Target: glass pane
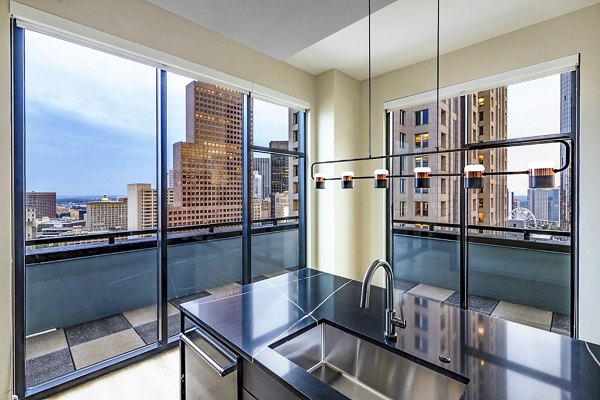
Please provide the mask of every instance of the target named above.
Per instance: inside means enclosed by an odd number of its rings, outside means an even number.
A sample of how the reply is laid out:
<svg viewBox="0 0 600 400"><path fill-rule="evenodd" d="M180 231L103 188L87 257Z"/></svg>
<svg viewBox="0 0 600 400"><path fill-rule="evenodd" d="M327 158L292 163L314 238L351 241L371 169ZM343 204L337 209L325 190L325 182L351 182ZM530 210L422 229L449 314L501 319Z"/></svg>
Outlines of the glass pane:
<svg viewBox="0 0 600 400"><path fill-rule="evenodd" d="M554 184L547 188L530 188L528 175L489 176L484 179L484 189L468 190L469 225L482 227L469 230L469 304L484 313L563 334L569 334L570 284L570 168L554 176ZM477 122L482 131L477 140L482 141L550 134L570 131L571 111L571 73L547 77L478 93L477 109L484 117ZM486 171L527 171L531 162L546 160L552 162L557 169L565 160L565 148L558 144L547 144L470 152L468 162L484 164ZM512 228L510 232L493 230L493 227ZM548 232L533 233L534 229Z"/></svg>
<svg viewBox="0 0 600 400"><path fill-rule="evenodd" d="M253 113L252 118L253 124L252 145L294 151L298 151L298 115L297 111L286 107L261 100L256 98L252 98Z"/></svg>
<svg viewBox="0 0 600 400"><path fill-rule="evenodd" d="M167 73L168 152L169 180L168 223L169 229L168 270L169 277L168 296L170 303L169 336L179 333L178 308L181 303L222 291L238 285L242 279L241 256L242 184L242 128L243 94L229 89L171 73Z"/></svg>
<svg viewBox="0 0 600 400"><path fill-rule="evenodd" d="M26 67L26 224L27 240L25 277L26 291L26 387L32 387L141 347L156 341L157 266L155 225L140 222L137 218L141 199L132 197L131 183L147 182L148 212L156 214L150 187L156 187L155 69L147 66L27 30L25 47Z"/></svg>
<svg viewBox="0 0 600 400"><path fill-rule="evenodd" d="M298 175L299 158L285 155L254 152L252 161L253 169L252 239L251 243L252 275L254 280L259 280L298 268L298 229L299 195L298 186L301 181Z"/></svg>
<svg viewBox="0 0 600 400"><path fill-rule="evenodd" d="M459 198L460 190L458 177L431 178L430 188L415 188L415 182L412 176L414 167L430 167L433 174L454 172L459 169L457 155L449 153L438 155L418 155L392 160L392 175L411 175L408 177L391 179L391 188L393 195L393 230L394 270L397 285L416 294L424 294L423 290L435 290L439 291L439 301L445 300L459 288L459 248L458 225L460 221ZM460 116L460 103L448 99L439 102L440 115L443 120L438 128L437 121L438 110L435 101L392 112L392 138L393 154L419 153L434 150L437 145L442 149L455 148L460 144L459 120ZM429 232L426 237L422 231Z"/></svg>

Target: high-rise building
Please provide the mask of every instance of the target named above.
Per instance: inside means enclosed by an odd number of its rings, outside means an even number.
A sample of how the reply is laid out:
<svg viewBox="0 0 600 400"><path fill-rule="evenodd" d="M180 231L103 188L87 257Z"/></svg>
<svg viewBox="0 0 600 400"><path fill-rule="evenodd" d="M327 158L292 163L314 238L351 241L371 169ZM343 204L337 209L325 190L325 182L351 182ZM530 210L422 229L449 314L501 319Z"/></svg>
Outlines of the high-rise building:
<svg viewBox="0 0 600 400"><path fill-rule="evenodd" d="M127 213L127 198L118 197L116 200L112 201L106 195L99 201L94 201L86 203L86 228L88 231L109 230L123 230L127 229L128 220Z"/></svg>
<svg viewBox="0 0 600 400"><path fill-rule="evenodd" d="M560 216L560 192L559 188L554 188L552 189L528 189L528 208L534 215L537 221L542 224L549 223L558 224Z"/></svg>
<svg viewBox="0 0 600 400"><path fill-rule="evenodd" d="M271 161L269 157L253 157L253 170L258 172L262 179L262 192L264 198L270 197L271 193Z"/></svg>
<svg viewBox="0 0 600 400"><path fill-rule="evenodd" d="M295 157L289 157L290 166L289 169L289 198L290 208L289 212L291 216L297 216L299 211L299 170L298 172L299 164L299 158ZM299 146L299 126L298 124L299 112L290 108L288 113L289 129L289 136L290 150L298 150Z"/></svg>
<svg viewBox="0 0 600 400"><path fill-rule="evenodd" d="M127 199L127 229L131 231L147 229L155 229L157 225L157 190L152 188L150 184L138 183L136 184L128 184ZM173 189L167 189L167 207L173 206Z"/></svg>
<svg viewBox="0 0 600 400"><path fill-rule="evenodd" d="M507 139L507 87L498 88L440 101L439 112L435 102L400 110L394 111L393 145L395 154L432 151L437 147L441 150L460 148L461 144L461 134L466 128L467 140L473 142ZM441 177L432 179L430 189L415 189L411 179L399 178L394 180L394 219L422 221L424 226L429 222L459 223L460 177ZM508 200L507 181L505 176L486 177L484 189L471 191L469 209L469 223L483 225L504 226L508 213ZM392 163L393 174L410 174L415 167L430 167L434 173L462 172L458 153L448 153L417 156L403 159L403 166L398 162ZM506 170L507 166L506 149L487 149L470 153L469 164L483 164L487 172Z"/></svg>
<svg viewBox="0 0 600 400"><path fill-rule="evenodd" d="M34 208L36 212L36 218L44 218L42 217L55 218L56 216L56 192L26 192L26 207Z"/></svg>
<svg viewBox="0 0 600 400"><path fill-rule="evenodd" d="M561 132L571 132L572 128L571 112L572 110L572 73L569 72L561 74L560 79L561 96L560 105L560 128ZM559 223L561 230L567 231L571 229L571 195L570 172L570 167L560 173L560 210ZM562 166L566 161L566 151L564 146L560 146L560 160Z"/></svg>
<svg viewBox="0 0 600 400"><path fill-rule="evenodd" d="M290 216L289 203L289 195L287 191L281 193L276 193L272 194L272 206L273 214L272 214L274 218L279 218L286 217Z"/></svg>
<svg viewBox="0 0 600 400"><path fill-rule="evenodd" d="M37 237L36 214L36 209L32 207L26 207L26 217L25 221L26 225L26 240L34 239Z"/></svg>
<svg viewBox="0 0 600 400"><path fill-rule="evenodd" d="M211 84L194 81L186 86L186 141L174 143L173 170L173 189L174 193L173 206L169 210L168 221L171 226L191 225L240 221L242 214L242 125L243 99L242 94L229 89Z"/></svg>
<svg viewBox="0 0 600 400"><path fill-rule="evenodd" d="M277 154L270 154L271 172L271 215L276 218L277 213L275 209L277 200L275 199L275 195L284 193L288 194L289 186L289 181L290 157L285 155ZM269 148L276 149L289 150L289 141L269 141Z"/></svg>
<svg viewBox="0 0 600 400"><path fill-rule="evenodd" d="M258 171L255 170L253 173L253 198L256 199L261 199L264 197L263 192L263 178Z"/></svg>

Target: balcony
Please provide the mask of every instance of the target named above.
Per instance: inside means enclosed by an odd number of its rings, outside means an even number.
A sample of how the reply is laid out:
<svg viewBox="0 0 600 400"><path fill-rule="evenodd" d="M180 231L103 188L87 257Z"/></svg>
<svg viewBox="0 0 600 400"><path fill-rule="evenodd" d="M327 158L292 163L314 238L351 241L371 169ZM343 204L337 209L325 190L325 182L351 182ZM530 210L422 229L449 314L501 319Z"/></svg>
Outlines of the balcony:
<svg viewBox="0 0 600 400"><path fill-rule="evenodd" d="M32 387L123 354L157 342L158 263L155 232L141 231L28 241L26 263L26 386ZM179 303L214 294L222 294L241 284L242 271L241 232L239 226L212 225L208 226L170 228L168 243L168 331L170 337L179 334ZM254 282L296 269L298 264L298 224L294 217L264 220L252 228L252 273ZM82 239L92 243L80 243Z"/></svg>
<svg viewBox="0 0 600 400"><path fill-rule="evenodd" d="M564 240L535 240L535 232L508 228L486 227L489 231L499 230L492 235L483 235L478 227L470 227L468 250L468 295L469 309L482 313L565 335L570 335L570 285L571 273L570 247L566 233L556 233ZM460 246L457 225L447 224L429 225L426 229L415 228L417 221L395 221L394 234L394 269L397 287L402 290L455 306L459 305L459 284Z"/></svg>

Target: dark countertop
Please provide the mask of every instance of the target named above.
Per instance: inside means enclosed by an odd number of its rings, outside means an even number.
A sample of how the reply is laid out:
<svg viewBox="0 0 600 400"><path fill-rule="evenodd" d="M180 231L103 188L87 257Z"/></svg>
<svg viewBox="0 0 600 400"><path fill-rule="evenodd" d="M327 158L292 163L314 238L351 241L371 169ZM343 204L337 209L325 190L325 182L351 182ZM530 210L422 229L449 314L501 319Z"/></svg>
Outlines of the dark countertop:
<svg viewBox="0 0 600 400"><path fill-rule="evenodd" d="M385 341L383 335L384 289L372 286L370 309L359 309L360 282L309 269L299 271L247 285L219 294L182 304L181 309L185 315L294 392L310 399L347 399L339 393L271 349L269 345L325 320L339 328L357 333L361 338L380 345L437 370L448 370L450 375L458 374L469 379L466 394L466 399L572 399L600 399L600 346L507 321L501 320L408 294L395 293L396 311L402 303L407 324L407 329L397 329L398 339L395 343ZM438 360L439 355L451 356L451 364L445 364Z"/></svg>

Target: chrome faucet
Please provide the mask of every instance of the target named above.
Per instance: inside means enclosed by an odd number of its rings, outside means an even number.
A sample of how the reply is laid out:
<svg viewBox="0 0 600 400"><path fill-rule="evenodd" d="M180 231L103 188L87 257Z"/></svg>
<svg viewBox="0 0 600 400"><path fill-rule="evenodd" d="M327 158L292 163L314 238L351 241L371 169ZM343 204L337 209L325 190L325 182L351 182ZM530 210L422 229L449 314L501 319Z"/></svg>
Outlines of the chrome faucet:
<svg viewBox="0 0 600 400"><path fill-rule="evenodd" d="M400 307L400 318L396 317L393 302L393 270L388 262L381 260L375 260L367 270L364 277L361 290L360 307L365 309L369 307L370 288L370 284L373 276L378 267L383 267L386 275L386 298L385 321L385 330L384 334L386 339L391 340L396 340L397 334L396 336L395 327L399 327L403 329L406 327L406 321L404 318L402 307Z"/></svg>

